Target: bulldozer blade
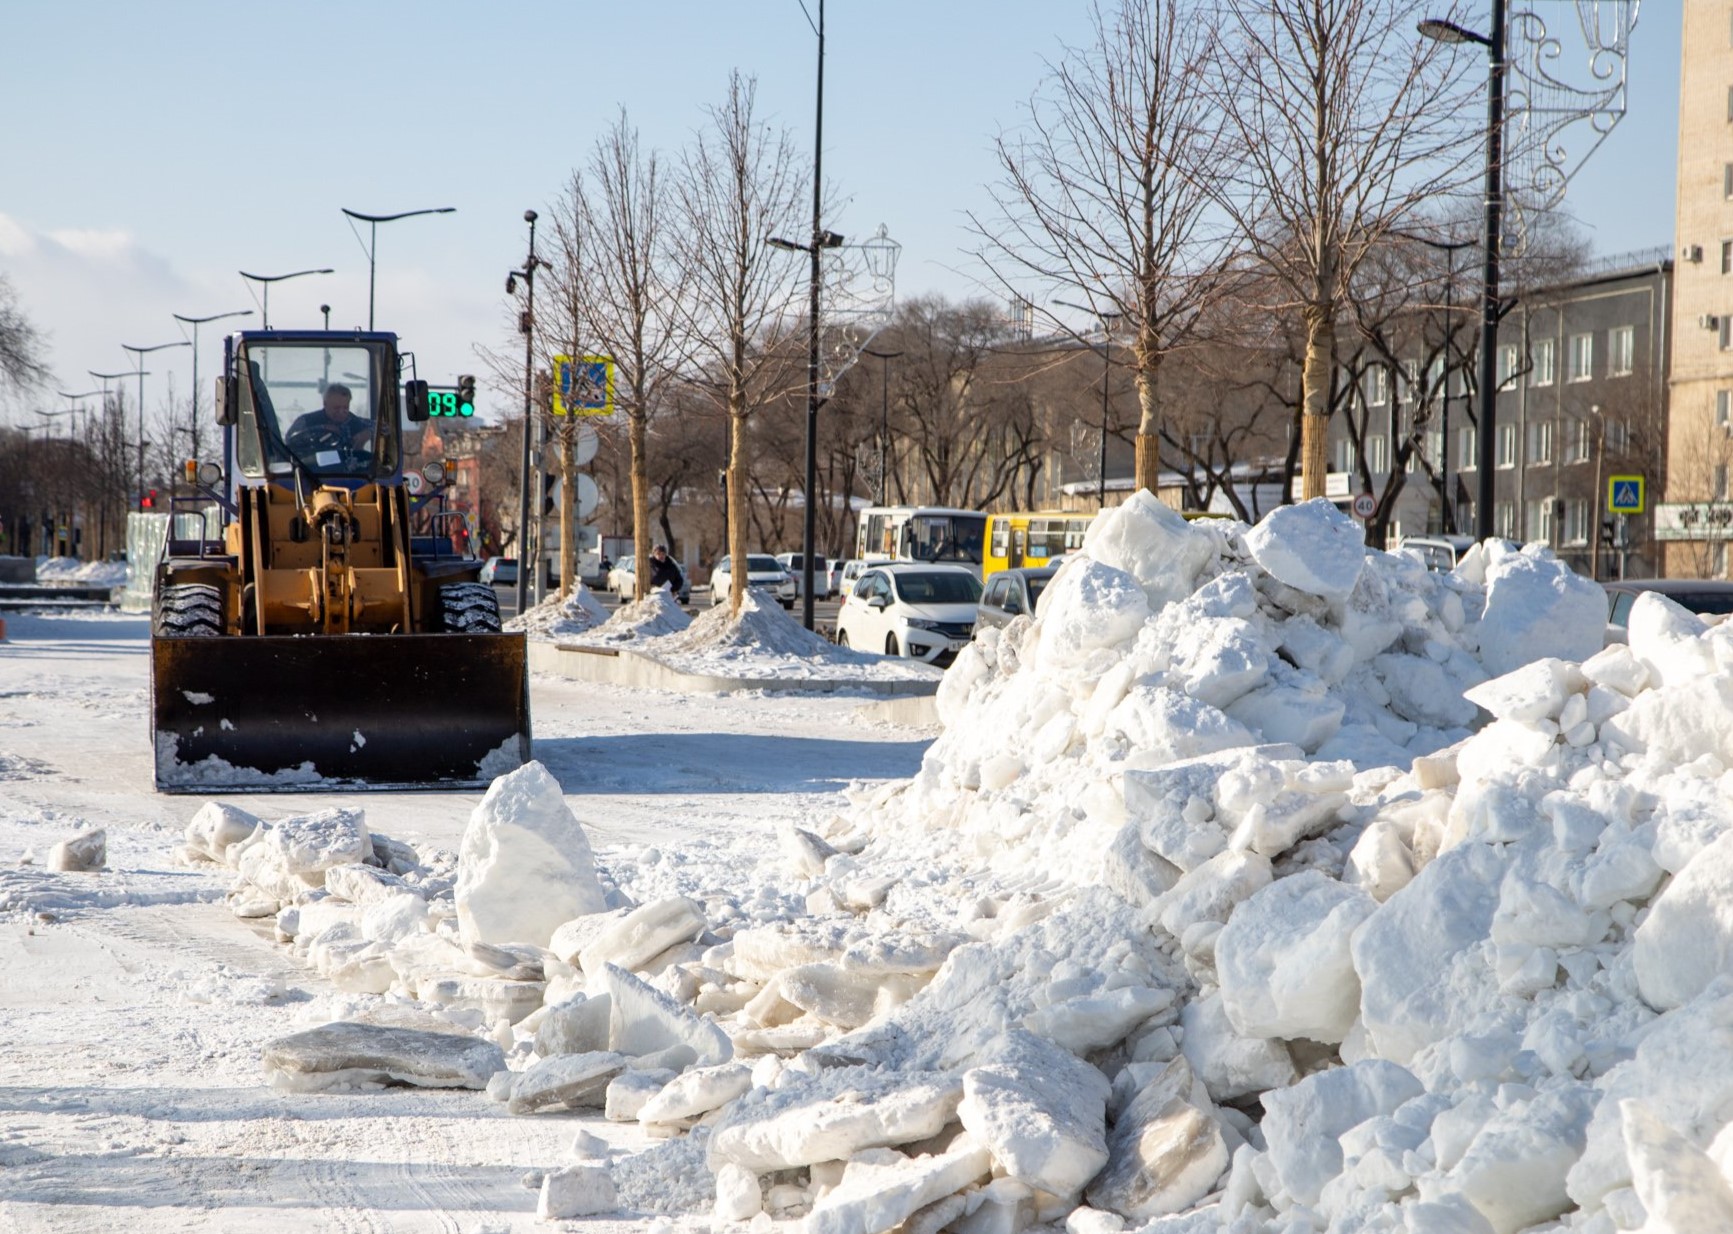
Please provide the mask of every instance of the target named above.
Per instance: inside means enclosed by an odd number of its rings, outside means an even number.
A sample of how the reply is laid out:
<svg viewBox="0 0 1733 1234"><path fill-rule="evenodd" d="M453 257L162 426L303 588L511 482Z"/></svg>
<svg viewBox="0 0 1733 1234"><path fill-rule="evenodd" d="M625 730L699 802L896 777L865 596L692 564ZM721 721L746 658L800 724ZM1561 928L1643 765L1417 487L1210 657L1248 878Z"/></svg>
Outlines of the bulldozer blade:
<svg viewBox="0 0 1733 1234"><path fill-rule="evenodd" d="M527 656L523 634L441 634L154 638L152 642L152 707L156 786L163 792L313 791L341 787L376 789L480 787L529 760L530 750Z"/></svg>

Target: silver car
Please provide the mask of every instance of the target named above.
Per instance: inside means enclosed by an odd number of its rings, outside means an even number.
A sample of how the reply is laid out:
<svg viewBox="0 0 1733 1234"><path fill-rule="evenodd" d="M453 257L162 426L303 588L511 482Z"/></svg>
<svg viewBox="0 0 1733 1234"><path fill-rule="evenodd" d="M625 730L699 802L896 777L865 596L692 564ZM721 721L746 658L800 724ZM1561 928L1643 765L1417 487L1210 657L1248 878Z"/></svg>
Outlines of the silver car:
<svg viewBox="0 0 1733 1234"><path fill-rule="evenodd" d="M1016 568L999 571L989 577L977 608L977 629L987 626L1003 626L1022 615L1033 616L1043 590L1057 572L1057 566L1034 568Z"/></svg>

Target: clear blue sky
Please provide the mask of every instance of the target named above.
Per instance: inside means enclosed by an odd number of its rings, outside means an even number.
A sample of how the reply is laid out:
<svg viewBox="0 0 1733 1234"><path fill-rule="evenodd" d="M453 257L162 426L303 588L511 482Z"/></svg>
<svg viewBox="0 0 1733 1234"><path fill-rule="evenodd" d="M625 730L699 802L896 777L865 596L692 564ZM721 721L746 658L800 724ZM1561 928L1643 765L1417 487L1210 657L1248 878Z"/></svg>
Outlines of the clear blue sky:
<svg viewBox="0 0 1733 1234"><path fill-rule="evenodd" d="M121 343L149 346L183 337L171 314L205 315L258 305L237 270L269 274L330 265L338 273L277 283L270 305L273 325L317 326L319 304L332 304L332 325L366 324L367 260L339 207L382 213L451 204L459 212L380 226L376 324L400 332L436 384L480 368L473 346L514 347L503 276L525 257L524 208L546 209L621 104L650 144L675 151L723 96L731 68L758 78L763 113L812 149L815 40L798 0L662 0L632 4L524 0L490 5L442 0L270 4L19 0L0 7L0 41L9 62L0 79L0 265L50 340L59 389L92 389L86 371L131 368ZM1074 0L828 0L824 172L844 201L828 226L861 238L883 221L904 245L898 294L974 292L966 212L986 209L993 135L1011 126L1061 44L1087 38L1087 6ZM1672 242L1680 17L1676 2L1650 2L1633 39L1631 112L1572 187L1567 204L1602 253ZM186 348L150 356L146 399L155 408L170 370L184 397L191 361ZM201 332L201 385L217 354L220 323ZM1574 25L1573 5L1542 0L1550 19ZM511 406L514 397L483 384L483 409ZM0 417L31 420L32 403L0 409Z"/></svg>

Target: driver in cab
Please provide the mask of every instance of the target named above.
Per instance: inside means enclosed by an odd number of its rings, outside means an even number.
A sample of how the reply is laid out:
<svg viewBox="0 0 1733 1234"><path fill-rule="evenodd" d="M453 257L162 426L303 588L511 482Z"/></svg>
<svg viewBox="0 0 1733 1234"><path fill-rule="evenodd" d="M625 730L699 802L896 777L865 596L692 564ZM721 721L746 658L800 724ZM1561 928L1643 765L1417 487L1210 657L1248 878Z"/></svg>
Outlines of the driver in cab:
<svg viewBox="0 0 1733 1234"><path fill-rule="evenodd" d="M296 420L286 434L285 443L299 454L333 448L346 455L370 451L374 430L373 422L351 413L352 392L345 384L333 383L324 391L322 408L307 413Z"/></svg>

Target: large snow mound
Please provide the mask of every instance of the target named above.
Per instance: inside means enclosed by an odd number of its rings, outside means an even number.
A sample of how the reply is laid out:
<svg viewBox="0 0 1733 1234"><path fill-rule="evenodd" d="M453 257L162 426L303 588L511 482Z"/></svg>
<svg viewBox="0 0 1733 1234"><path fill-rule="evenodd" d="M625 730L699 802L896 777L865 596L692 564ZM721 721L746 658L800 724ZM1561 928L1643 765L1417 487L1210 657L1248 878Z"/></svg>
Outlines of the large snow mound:
<svg viewBox="0 0 1733 1234"><path fill-rule="evenodd" d="M551 596L505 623L505 630L525 632L530 639L538 641L555 641L571 639L594 630L610 620L611 614L590 588L579 582L562 601L558 596Z"/></svg>
<svg viewBox="0 0 1733 1234"><path fill-rule="evenodd" d="M644 598L622 606L603 623L581 634L572 641L597 644L615 644L640 642L685 630L692 621L669 590L662 588L653 591Z"/></svg>

